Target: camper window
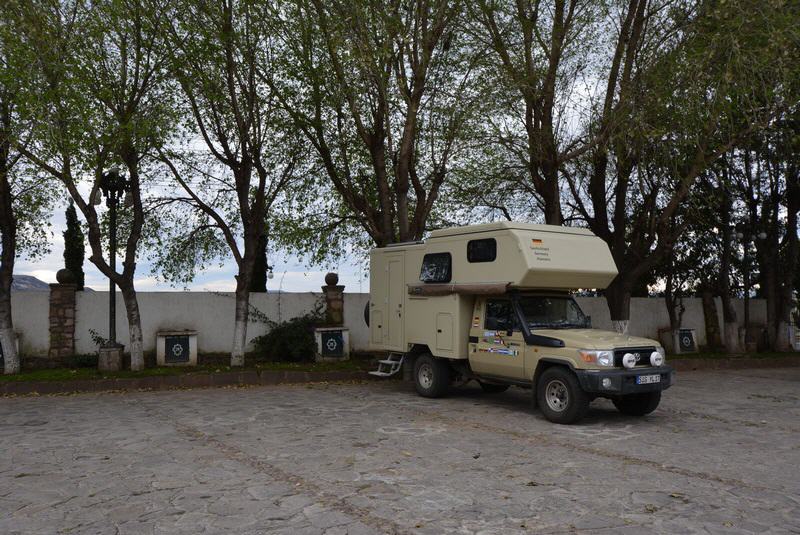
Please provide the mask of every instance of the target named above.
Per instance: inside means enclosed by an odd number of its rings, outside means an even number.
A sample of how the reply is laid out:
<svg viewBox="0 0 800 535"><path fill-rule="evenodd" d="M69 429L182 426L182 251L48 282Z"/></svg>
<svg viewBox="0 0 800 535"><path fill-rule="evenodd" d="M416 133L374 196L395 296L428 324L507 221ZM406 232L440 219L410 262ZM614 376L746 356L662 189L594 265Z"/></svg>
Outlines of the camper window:
<svg viewBox="0 0 800 535"><path fill-rule="evenodd" d="M420 281L427 283L443 283L450 282L452 271L451 254L446 252L441 253L436 253L426 254L423 259L420 275Z"/></svg>
<svg viewBox="0 0 800 535"><path fill-rule="evenodd" d="M496 259L497 247L496 241L493 237L488 239L472 240L467 243L467 258L469 263L486 262L492 262Z"/></svg>

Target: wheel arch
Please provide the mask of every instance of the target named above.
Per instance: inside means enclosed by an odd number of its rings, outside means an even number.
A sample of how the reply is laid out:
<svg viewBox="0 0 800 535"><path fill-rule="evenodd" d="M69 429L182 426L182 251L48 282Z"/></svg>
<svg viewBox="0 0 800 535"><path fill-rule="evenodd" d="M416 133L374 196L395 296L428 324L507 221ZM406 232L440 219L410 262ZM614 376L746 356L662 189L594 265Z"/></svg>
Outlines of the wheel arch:
<svg viewBox="0 0 800 535"><path fill-rule="evenodd" d="M535 397L539 379L546 370L555 366L566 368L574 374L575 370L574 364L569 360L550 357L544 357L538 361L532 380L532 388L534 396Z"/></svg>
<svg viewBox="0 0 800 535"><path fill-rule="evenodd" d="M404 379L409 380L411 379L413 368L414 370L414 364L416 360L420 355L427 354L433 355L429 348L426 344L413 344L409 350L405 353L403 367L404 368L403 375Z"/></svg>

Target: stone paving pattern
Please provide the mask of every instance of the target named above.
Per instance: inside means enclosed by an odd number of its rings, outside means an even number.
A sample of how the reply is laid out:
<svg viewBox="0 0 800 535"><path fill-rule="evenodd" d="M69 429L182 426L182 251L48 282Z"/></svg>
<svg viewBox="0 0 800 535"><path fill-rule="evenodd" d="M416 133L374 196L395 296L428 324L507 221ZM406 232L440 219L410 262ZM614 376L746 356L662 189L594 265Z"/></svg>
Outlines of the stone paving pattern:
<svg viewBox="0 0 800 535"><path fill-rule="evenodd" d="M622 417L607 400L595 400L587 420L576 426L552 425L529 405L529 392L519 389L488 396L474 386L463 387L444 400L422 399L405 383L332 384L8 398L0 400L0 533L152 533L345 534L420 533L494 534L587 532L624 533L799 533L800 524L800 369L682 372L656 412L644 418Z"/></svg>

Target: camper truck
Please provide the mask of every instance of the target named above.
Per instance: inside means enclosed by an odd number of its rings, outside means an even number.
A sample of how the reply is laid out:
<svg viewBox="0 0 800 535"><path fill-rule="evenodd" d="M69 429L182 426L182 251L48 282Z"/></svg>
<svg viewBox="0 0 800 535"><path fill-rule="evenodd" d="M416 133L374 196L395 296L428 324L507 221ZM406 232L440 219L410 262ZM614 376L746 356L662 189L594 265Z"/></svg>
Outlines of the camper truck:
<svg viewBox="0 0 800 535"><path fill-rule="evenodd" d="M585 415L590 401L597 397L608 397L623 414L644 415L656 410L662 391L673 383L673 370L665 364L665 352L657 341L595 329L571 295L577 289L604 289L618 274L606 243L585 229L511 222L502 222L435 230L426 241L395 244L370 251L370 298L365 315L369 328L371 349L384 354L374 375L390 376L404 369L410 371L418 394L427 397L443 396L453 382L475 380L488 393L500 393L512 385L533 389L533 399L548 420L558 423L575 423Z"/></svg>

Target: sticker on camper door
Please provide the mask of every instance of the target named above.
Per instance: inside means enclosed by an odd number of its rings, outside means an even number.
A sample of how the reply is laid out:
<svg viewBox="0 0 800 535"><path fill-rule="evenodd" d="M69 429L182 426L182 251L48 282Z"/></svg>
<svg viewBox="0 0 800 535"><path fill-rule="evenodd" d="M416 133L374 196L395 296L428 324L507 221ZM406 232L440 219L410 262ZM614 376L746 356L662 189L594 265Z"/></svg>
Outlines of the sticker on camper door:
<svg viewBox="0 0 800 535"><path fill-rule="evenodd" d="M518 351L506 348L482 348L478 351L482 352L514 356L518 355Z"/></svg>

